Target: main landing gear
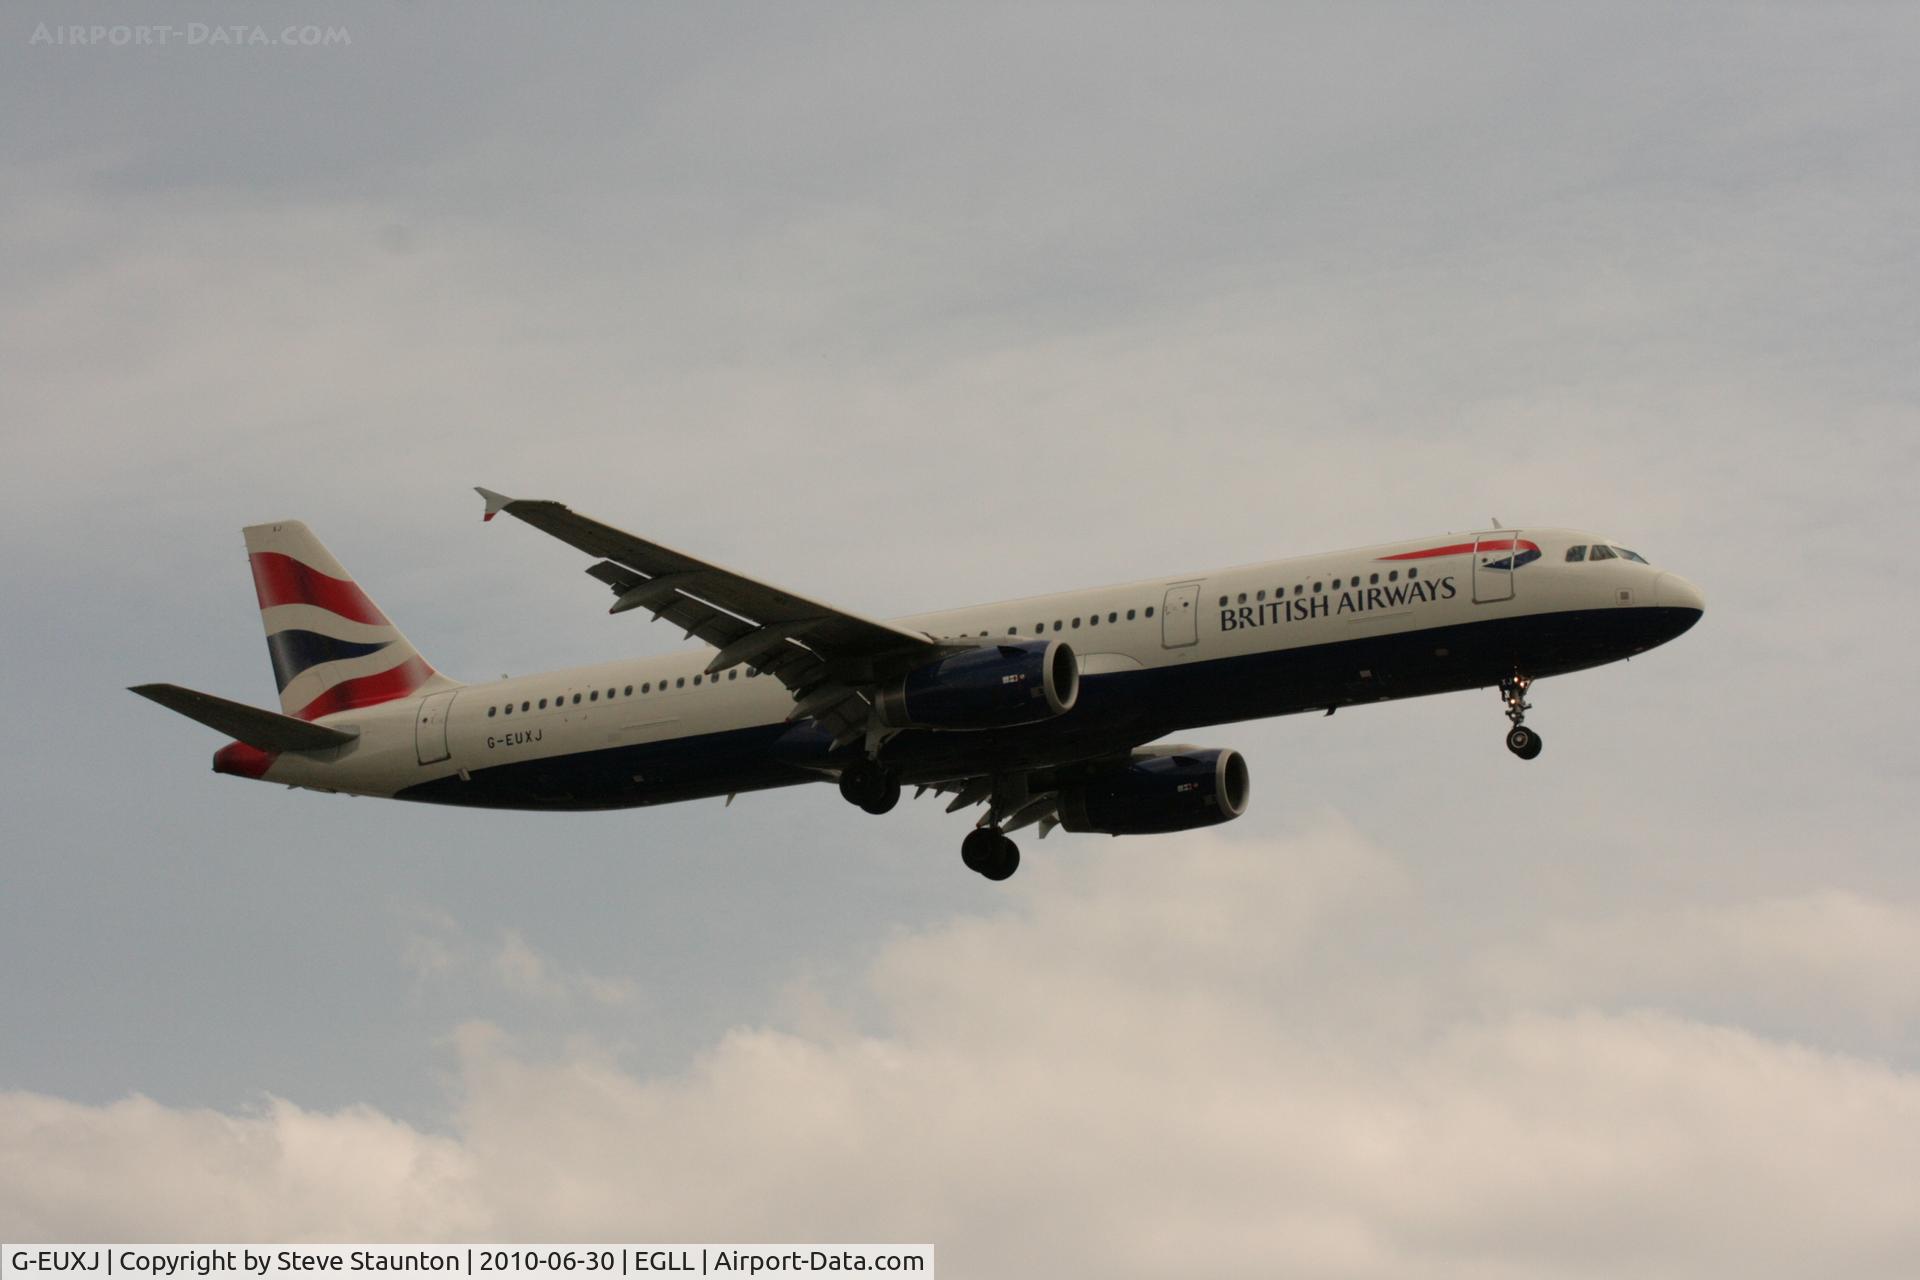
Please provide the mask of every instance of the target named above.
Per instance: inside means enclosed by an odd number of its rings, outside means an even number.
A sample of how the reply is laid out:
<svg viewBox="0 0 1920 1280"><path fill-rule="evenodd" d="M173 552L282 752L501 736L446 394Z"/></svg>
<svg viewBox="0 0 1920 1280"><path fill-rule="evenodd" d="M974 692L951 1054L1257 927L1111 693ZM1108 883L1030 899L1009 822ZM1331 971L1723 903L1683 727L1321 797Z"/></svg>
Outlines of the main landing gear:
<svg viewBox="0 0 1920 1280"><path fill-rule="evenodd" d="M1020 856L1017 844L994 827L978 827L966 836L962 845L962 861L967 867L991 881L1004 881L1013 875L1019 866Z"/></svg>
<svg viewBox="0 0 1920 1280"><path fill-rule="evenodd" d="M873 761L862 761L848 766L840 775L839 785L842 796L868 813L878 815L887 813L897 805L901 795L901 784L891 772Z"/></svg>
<svg viewBox="0 0 1920 1280"><path fill-rule="evenodd" d="M868 813L878 815L891 811L901 799L902 787L896 775L875 761L863 760L848 765L840 774L839 783L842 796ZM1014 874L1021 862L1017 845L1000 830L997 822L979 827L966 835L962 845L962 861L968 868L992 881L1004 881Z"/></svg>
<svg viewBox="0 0 1920 1280"><path fill-rule="evenodd" d="M1530 678L1516 674L1501 681L1499 687L1505 706L1505 713L1512 726L1506 736L1506 745L1513 754L1524 760L1532 760L1540 754L1543 744L1539 733L1524 726L1525 713L1532 705L1524 699L1531 682Z"/></svg>

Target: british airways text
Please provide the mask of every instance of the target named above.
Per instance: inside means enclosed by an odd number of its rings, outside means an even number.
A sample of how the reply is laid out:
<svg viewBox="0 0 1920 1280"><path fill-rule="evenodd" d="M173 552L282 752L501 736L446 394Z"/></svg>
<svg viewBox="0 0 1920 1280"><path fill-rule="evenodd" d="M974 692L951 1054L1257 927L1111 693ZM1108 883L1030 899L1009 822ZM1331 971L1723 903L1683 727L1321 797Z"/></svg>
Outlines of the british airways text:
<svg viewBox="0 0 1920 1280"><path fill-rule="evenodd" d="M1223 608L1220 613L1222 631L1261 627L1276 623L1289 623L1322 617L1403 608L1407 606L1454 598L1457 593L1454 579L1450 576L1439 579L1354 588L1337 592Z"/></svg>

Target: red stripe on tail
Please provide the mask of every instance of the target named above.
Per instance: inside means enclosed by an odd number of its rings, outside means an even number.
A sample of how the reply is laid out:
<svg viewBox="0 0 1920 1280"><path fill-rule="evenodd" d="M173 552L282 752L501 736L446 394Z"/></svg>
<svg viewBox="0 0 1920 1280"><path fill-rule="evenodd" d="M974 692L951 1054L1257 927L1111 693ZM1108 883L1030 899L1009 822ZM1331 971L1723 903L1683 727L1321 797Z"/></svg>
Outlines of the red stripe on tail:
<svg viewBox="0 0 1920 1280"><path fill-rule="evenodd" d="M323 692L295 714L299 719L312 721L326 715L403 698L411 694L435 674L433 668L417 656L400 665L383 672L344 681Z"/></svg>
<svg viewBox="0 0 1920 1280"><path fill-rule="evenodd" d="M307 604L316 606L353 621L375 625L390 625L388 620L354 582L329 576L284 554L275 552L255 552L249 557L260 607L264 609L286 604Z"/></svg>

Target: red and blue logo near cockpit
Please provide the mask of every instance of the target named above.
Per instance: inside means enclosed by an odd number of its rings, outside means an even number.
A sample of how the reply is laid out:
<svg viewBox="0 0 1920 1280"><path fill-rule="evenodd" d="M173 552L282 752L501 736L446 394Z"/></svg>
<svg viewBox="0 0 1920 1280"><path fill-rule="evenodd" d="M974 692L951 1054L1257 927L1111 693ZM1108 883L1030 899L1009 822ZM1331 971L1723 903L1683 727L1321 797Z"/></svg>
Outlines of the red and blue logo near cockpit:
<svg viewBox="0 0 1920 1280"><path fill-rule="evenodd" d="M1516 569L1541 558L1541 547L1529 540L1510 536L1503 538L1486 538L1380 557L1380 561L1407 561L1479 553L1482 557L1491 555L1497 558L1483 560L1480 567L1495 570Z"/></svg>

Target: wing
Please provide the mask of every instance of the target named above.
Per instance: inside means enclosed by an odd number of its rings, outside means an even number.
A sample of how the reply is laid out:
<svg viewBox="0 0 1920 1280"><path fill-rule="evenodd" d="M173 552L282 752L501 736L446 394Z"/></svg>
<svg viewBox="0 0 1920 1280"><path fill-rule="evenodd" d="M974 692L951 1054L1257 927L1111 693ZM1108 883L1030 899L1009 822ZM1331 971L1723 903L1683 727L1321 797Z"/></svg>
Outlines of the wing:
<svg viewBox="0 0 1920 1280"><path fill-rule="evenodd" d="M585 571L609 586L616 597L610 613L643 608L720 650L705 669L710 673L743 664L777 678L796 697L791 719L814 718L833 733L836 747L868 733L874 688L883 678L961 648L841 610L604 524L553 501L513 499L480 487L487 521L502 511L600 559Z"/></svg>

